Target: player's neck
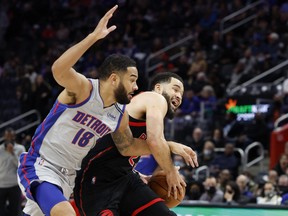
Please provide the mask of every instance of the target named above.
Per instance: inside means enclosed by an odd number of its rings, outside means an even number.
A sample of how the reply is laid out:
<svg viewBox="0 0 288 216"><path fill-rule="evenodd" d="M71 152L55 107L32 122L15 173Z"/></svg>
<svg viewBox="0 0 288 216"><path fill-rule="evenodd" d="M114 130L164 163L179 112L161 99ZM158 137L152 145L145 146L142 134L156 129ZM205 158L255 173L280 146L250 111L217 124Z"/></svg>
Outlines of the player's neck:
<svg viewBox="0 0 288 216"><path fill-rule="evenodd" d="M104 108L107 107L111 106L112 105L116 102L113 90L111 86L110 84L109 86L109 83L104 81L100 81L99 89L100 95L102 99Z"/></svg>

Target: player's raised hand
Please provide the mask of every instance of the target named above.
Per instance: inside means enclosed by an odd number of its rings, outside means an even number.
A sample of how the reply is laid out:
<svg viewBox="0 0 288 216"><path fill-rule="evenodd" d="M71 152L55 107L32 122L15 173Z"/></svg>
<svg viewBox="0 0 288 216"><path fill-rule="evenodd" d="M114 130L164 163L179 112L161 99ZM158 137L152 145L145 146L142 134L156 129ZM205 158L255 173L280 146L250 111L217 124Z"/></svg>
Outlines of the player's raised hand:
<svg viewBox="0 0 288 216"><path fill-rule="evenodd" d="M189 147L185 145L171 141L168 142L171 152L178 155L179 155L183 157L187 165L191 165L194 168L199 166L196 152L194 151Z"/></svg>
<svg viewBox="0 0 288 216"><path fill-rule="evenodd" d="M113 14L116 10L118 7L118 5L116 5L112 8L102 17L94 31L91 33L98 39L96 40L101 39L107 36L108 34L116 29L116 26L114 25L107 27L108 23L110 19L113 15Z"/></svg>

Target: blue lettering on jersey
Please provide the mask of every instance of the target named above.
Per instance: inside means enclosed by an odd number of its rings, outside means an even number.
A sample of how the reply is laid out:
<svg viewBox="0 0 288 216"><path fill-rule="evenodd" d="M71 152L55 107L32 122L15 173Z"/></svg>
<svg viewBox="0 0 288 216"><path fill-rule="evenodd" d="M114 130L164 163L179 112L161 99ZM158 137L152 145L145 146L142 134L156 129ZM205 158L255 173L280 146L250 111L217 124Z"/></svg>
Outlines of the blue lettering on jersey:
<svg viewBox="0 0 288 216"><path fill-rule="evenodd" d="M73 118L72 120L82 125L89 127L102 137L112 131L111 130L111 129L100 120L93 116L89 114L84 113L79 111L77 111L77 113Z"/></svg>

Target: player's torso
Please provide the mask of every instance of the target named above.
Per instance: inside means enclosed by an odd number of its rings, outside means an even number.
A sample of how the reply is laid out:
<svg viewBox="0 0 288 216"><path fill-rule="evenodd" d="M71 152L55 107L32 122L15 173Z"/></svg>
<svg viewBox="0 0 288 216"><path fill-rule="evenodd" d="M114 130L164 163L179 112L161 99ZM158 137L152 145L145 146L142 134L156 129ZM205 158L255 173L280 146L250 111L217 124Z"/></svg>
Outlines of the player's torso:
<svg viewBox="0 0 288 216"><path fill-rule="evenodd" d="M70 105L62 104L56 101L49 114L42 124L37 128L30 151L38 153L45 159L59 166L71 169L79 169L82 159L95 144L99 138L114 131L120 122L124 109L123 105L116 104L106 108L103 108L103 103L99 93L98 80L91 80L93 87L90 97L81 103L76 105Z"/></svg>

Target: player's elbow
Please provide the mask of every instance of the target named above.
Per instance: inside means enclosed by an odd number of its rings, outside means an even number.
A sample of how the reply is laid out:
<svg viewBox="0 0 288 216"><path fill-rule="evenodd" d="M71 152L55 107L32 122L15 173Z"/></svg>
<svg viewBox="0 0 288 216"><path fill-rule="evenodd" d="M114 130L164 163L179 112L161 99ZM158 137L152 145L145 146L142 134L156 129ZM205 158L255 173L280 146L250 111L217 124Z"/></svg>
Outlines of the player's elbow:
<svg viewBox="0 0 288 216"><path fill-rule="evenodd" d="M60 75L60 67L58 61L57 63L57 59L53 64L51 68L52 73L54 78L57 79L59 79Z"/></svg>
<svg viewBox="0 0 288 216"><path fill-rule="evenodd" d="M125 147L118 147L118 150L121 155L127 157L127 156L131 156L131 154L129 150L129 147L127 146Z"/></svg>
<svg viewBox="0 0 288 216"><path fill-rule="evenodd" d="M157 148L157 145L158 147L160 142L155 138L149 138L146 140L148 145L150 149Z"/></svg>

